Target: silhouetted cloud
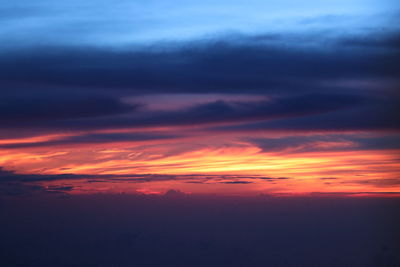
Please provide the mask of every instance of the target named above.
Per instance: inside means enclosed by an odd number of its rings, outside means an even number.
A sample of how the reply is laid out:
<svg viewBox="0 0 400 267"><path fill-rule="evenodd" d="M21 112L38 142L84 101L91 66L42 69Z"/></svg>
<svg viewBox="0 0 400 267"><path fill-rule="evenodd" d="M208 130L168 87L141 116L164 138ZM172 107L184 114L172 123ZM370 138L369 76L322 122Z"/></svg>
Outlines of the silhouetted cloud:
<svg viewBox="0 0 400 267"><path fill-rule="evenodd" d="M292 46L285 47L255 42L253 37L240 37L214 41L155 47L114 50L108 50L99 48L49 47L28 48L24 51L1 53L0 76L3 86L22 87L25 83L35 88L46 86L95 90L109 88L114 91L118 89L130 94L171 93L204 93L208 92L229 93L241 92L252 93L314 91L321 88L321 81L339 79L358 79L385 78L398 76L399 70L396 63L399 58L398 52L389 50L382 52L366 51L362 49L350 51L339 45L327 49L303 48ZM375 40L375 36L372 34L365 37L366 42Z"/></svg>
<svg viewBox="0 0 400 267"><path fill-rule="evenodd" d="M36 193L44 192L45 190L43 186L35 184L29 184L18 182L0 182L0 196L24 196Z"/></svg>
<svg viewBox="0 0 400 267"><path fill-rule="evenodd" d="M102 48L66 47L36 47L0 54L0 85L2 89L0 95L0 127L11 134L18 129L26 129L32 132L49 131L69 131L96 130L135 127L179 126L209 124L248 123L224 127L223 131L250 130L353 130L398 129L397 117L399 102L394 90L398 85L399 68L397 62L399 58L398 51L391 49L375 51L368 48L348 49L343 36L324 49L305 46L284 46L260 42L258 37L254 36L239 36L213 41L203 41L127 49L114 50ZM220 100L196 105L194 97L183 107L161 112L149 109L143 101L128 100L143 95L160 94L175 94L173 93L194 94L220 93L224 95L241 94L265 96L266 100L249 102ZM92 138L94 143L98 135L85 135L70 139L65 143ZM364 39L374 41L375 35L368 36ZM372 90L360 90L366 86L373 86ZM397 39L394 34L386 38Z"/></svg>
<svg viewBox="0 0 400 267"><path fill-rule="evenodd" d="M53 109L44 110L42 116L36 120L30 118L41 111L35 111L31 115L26 117L22 114L18 116L14 114L11 118L4 122L1 127L6 128L27 128L57 130L77 130L114 129L132 127L178 126L255 121L259 121L289 117L299 117L303 116L323 113L350 108L356 106L362 106L365 100L362 96L343 94L308 94L306 95L277 97L267 101L249 102L217 101L209 103L196 105L186 108L170 111L138 111L133 114L122 114L118 116L105 116L101 117L97 113L97 117L85 118L85 114L83 110L79 110L72 111L81 118L56 118L52 120L50 116L72 116L72 114L58 114L48 115L48 113L55 113ZM79 138L75 138L77 142L84 139L88 139L88 134ZM108 112L103 109L103 105L99 103L99 112ZM90 102L84 104L84 109L90 110ZM64 111L60 111L66 113L74 107L72 105ZM94 104L93 111L90 113L96 113L96 106ZM29 108L25 108L25 112L29 113ZM94 139L101 135L92 135ZM70 137L69 141L73 141L75 139ZM59 106L55 102L54 107ZM45 105L42 109L47 109Z"/></svg>
<svg viewBox="0 0 400 267"><path fill-rule="evenodd" d="M372 150L393 149L400 148L400 137L396 134L376 136L375 135L345 134L317 134L313 135L302 135L274 138L249 138L248 140L262 149L266 152L279 151L301 152L324 151L339 151L362 150Z"/></svg>
<svg viewBox="0 0 400 267"><path fill-rule="evenodd" d="M201 183L205 182L210 183L231 183L229 182L237 183L251 183L247 181L242 181L242 179L258 181L256 180L285 180L291 178L285 177L268 177L253 175L255 176L247 175L229 175L207 174L184 174L180 175L158 174L71 174L20 174L0 167L0 183L13 182L38 182L45 181L68 180L85 179L89 183L93 183L105 181L128 182L133 182L140 183L162 181L170 181L177 180L194 183L197 182Z"/></svg>
<svg viewBox="0 0 400 267"><path fill-rule="evenodd" d="M179 190L171 189L169 189L169 190L165 192L164 196L166 197L173 198L182 197L186 195L185 193Z"/></svg>
<svg viewBox="0 0 400 267"><path fill-rule="evenodd" d="M376 96L376 101L372 101L364 105L345 110L338 110L334 112L319 114L313 114L309 116L305 116L296 118L283 118L279 120L249 123L247 124L219 127L215 128L216 130L229 131L255 131L278 130L307 131L353 131L362 130L366 131L383 130L399 130L400 126L398 122L399 100L395 94L393 97L388 97Z"/></svg>
<svg viewBox="0 0 400 267"><path fill-rule="evenodd" d="M38 142L11 143L5 144L0 144L0 148L9 148L7 149L18 148L42 147L62 145L83 144L103 143L124 142L136 142L145 141L160 140L171 139L179 137L178 135L172 135L149 133L93 133L91 134L85 134L60 138L54 140Z"/></svg>
<svg viewBox="0 0 400 267"><path fill-rule="evenodd" d="M4 128L6 125L13 126L19 126L24 123L32 125L43 123L48 123L52 121L91 117L116 115L133 111L137 108L137 105L131 105L123 103L116 98L109 95L105 95L82 93L70 93L66 92L46 93L24 92L23 94L11 93L2 91L0 105L0 121Z"/></svg>
<svg viewBox="0 0 400 267"><path fill-rule="evenodd" d="M371 179L367 179L351 180L347 180L339 182L339 183L346 184L361 184L366 185L364 184L372 185L375 187L385 187L389 188L395 186L400 185L400 177L396 177L398 178L387 178Z"/></svg>
<svg viewBox="0 0 400 267"><path fill-rule="evenodd" d="M219 183L228 184L250 184L254 182L248 181L223 181L225 182L221 182Z"/></svg>
<svg viewBox="0 0 400 267"><path fill-rule="evenodd" d="M385 191L386 192L378 191L355 191L351 192L314 192L309 195L316 197L321 196L340 197L356 196L358 195L363 196L361 195L368 196L374 196L372 195L381 196L399 196L399 192Z"/></svg>

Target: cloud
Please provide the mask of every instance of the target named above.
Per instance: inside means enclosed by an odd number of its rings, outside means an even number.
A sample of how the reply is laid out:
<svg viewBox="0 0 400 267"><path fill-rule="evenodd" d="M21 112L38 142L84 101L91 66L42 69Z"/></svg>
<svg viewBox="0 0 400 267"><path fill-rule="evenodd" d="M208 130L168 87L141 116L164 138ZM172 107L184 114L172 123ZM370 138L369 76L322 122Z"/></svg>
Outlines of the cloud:
<svg viewBox="0 0 400 267"><path fill-rule="evenodd" d="M186 195L185 193L179 190L171 189L169 189L169 190L165 192L164 196L170 198L177 198L182 197Z"/></svg>
<svg viewBox="0 0 400 267"><path fill-rule="evenodd" d="M399 101L394 89L399 85L396 79L400 74L397 64L400 55L392 49L377 51L368 48L350 49L338 41L324 49L308 46L280 45L258 40L266 37L244 36L215 40L119 49L76 47L36 47L0 54L0 120L2 129L11 133L21 129L41 132L79 131L139 127L176 126L235 123L243 123L220 129L225 131L248 130L355 130L398 129L397 117ZM260 96L261 101L255 102L221 100L198 104L195 97L173 110L160 112L150 109L141 101L126 101L142 95L152 95L163 93L173 98L175 93L192 94L218 93L224 95L243 94ZM65 143L91 138L95 143L98 136L85 134L79 138L69 138ZM363 90L367 83L369 90Z"/></svg>
<svg viewBox="0 0 400 267"><path fill-rule="evenodd" d="M247 124L219 127L214 128L214 130L227 131L255 131L278 130L303 131L309 132L312 131L358 131L356 130L372 131L376 130L397 131L400 129L398 118L400 103L400 99L395 95L391 96L389 92L387 96L376 95L376 98L368 101L363 105L355 106L350 109L340 109L334 112L315 114L308 116L288 118L283 118L279 120L249 123Z"/></svg>
<svg viewBox="0 0 400 267"><path fill-rule="evenodd" d="M344 38L338 43L345 46L352 46L358 48L367 48L390 49L400 49L400 32L384 32L371 35L367 35L355 36Z"/></svg>
<svg viewBox="0 0 400 267"><path fill-rule="evenodd" d="M47 181L51 180L64 179L61 177L70 178L74 178L74 175L56 175L52 176L48 175L32 174L16 174L15 172L6 170L0 167L0 195L9 196L22 196L45 192L46 193L65 193L74 189L74 186L66 186L64 185L60 186L56 185L52 186L44 186L34 182L41 181Z"/></svg>
<svg viewBox="0 0 400 267"><path fill-rule="evenodd" d="M357 192L313 192L309 194L313 197L319 197L323 196L332 197L340 197L359 196L389 196L398 197L400 194L399 192L395 192L387 191L383 192L379 191L359 191Z"/></svg>
<svg viewBox="0 0 400 267"><path fill-rule="evenodd" d="M160 140L173 139L179 137L178 135L171 135L151 133L92 133L90 134L85 134L60 138L54 140L38 142L9 143L5 144L0 144L0 148L5 148L9 149L18 148L43 147L64 145L83 144L99 144L121 142L136 142L149 141Z"/></svg>
<svg viewBox="0 0 400 267"><path fill-rule="evenodd" d="M272 97L267 100L253 101L249 102L243 101L226 101L222 100L189 106L168 111L152 111L144 108L140 109L140 104L128 105L115 101L111 98L108 102L94 98L85 100L77 99L70 102L63 100L49 104L25 98L28 102L34 101L29 105L24 107L24 100L16 103L4 101L3 108L6 112L3 116L3 123L0 128L11 130L13 129L46 130L53 132L69 130L70 131L95 130L130 128L142 128L166 126L188 126L227 123L250 122L304 116L325 113L364 105L365 97L351 94L316 93L312 94L306 94ZM26 146L34 146L62 144L108 142L122 140L146 140L172 138L171 137L153 134L120 134L83 134L79 136L69 137L59 140L37 143L26 143ZM19 144L7 144L2 147L19 147ZM172 137L177 136L173 132Z"/></svg>
<svg viewBox="0 0 400 267"><path fill-rule="evenodd" d="M48 92L41 91L36 93L28 92L21 94L17 92L8 92L2 90L0 104L0 121L3 127L15 127L25 123L31 126L42 123L47 123L53 121L83 118L116 115L135 111L138 107L138 105L124 103L115 97L108 95L81 93L69 93L68 91Z"/></svg>
<svg viewBox="0 0 400 267"><path fill-rule="evenodd" d="M68 180L72 180L87 179L91 182L106 181L117 181L138 182L138 183L154 181L170 180L183 179L179 176L171 175L143 174L123 174L119 175L107 174L74 174L70 173L62 174L20 174L0 167L0 182L40 182L45 181ZM192 176L188 176L189 179Z"/></svg>
<svg viewBox="0 0 400 267"><path fill-rule="evenodd" d="M290 179L292 178L286 177L275 177L277 178L269 177L260 177L259 179L270 181L279 180L285 180Z"/></svg>
<svg viewBox="0 0 400 267"><path fill-rule="evenodd" d="M11 182L3 183L5 182L0 182L0 195L3 196L20 196L29 195L35 193L39 193L44 191L44 189L42 186L38 185L27 184L18 182Z"/></svg>
<svg viewBox="0 0 400 267"><path fill-rule="evenodd" d="M248 138L247 140L261 148L266 152L275 152L290 151L291 153L298 152L332 151L376 150L389 149L396 149L400 148L400 136L397 134L382 134L378 136L374 135L360 134L316 134L312 135L298 135L275 138Z"/></svg>
<svg viewBox="0 0 400 267"><path fill-rule="evenodd" d="M225 182L221 182L219 183L228 184L250 184L254 182L248 181L227 181Z"/></svg>
<svg viewBox="0 0 400 267"><path fill-rule="evenodd" d="M102 182L104 181L109 182L113 181L124 182L130 182L141 183L163 181L180 181L194 183L205 183L203 182L212 183L231 183L229 182L251 183L242 179L258 181L267 179L272 180L280 180L291 179L286 177L266 177L254 175L255 176L247 175L224 175L202 174L171 175L165 174L20 174L0 167L0 183L17 182L40 182L45 181L68 180L86 180L90 183Z"/></svg>
<svg viewBox="0 0 400 267"><path fill-rule="evenodd" d="M340 182L340 183L345 184L355 184L372 185L375 187L388 187L388 188L400 185L400 177L396 177L398 178L389 178L371 179L367 179L353 180Z"/></svg>
<svg viewBox="0 0 400 267"><path fill-rule="evenodd" d="M391 50L380 51L350 50L340 45L325 48L286 46L281 46L255 41L254 36L242 37L230 38L207 42L202 41L189 43L164 45L149 47L135 47L128 49L113 50L109 49L76 47L44 47L28 48L22 51L1 53L0 78L6 86L19 86L27 83L32 87L50 86L93 89L110 88L135 94L168 93L205 93L209 92L228 93L242 92L253 93L310 91L319 89L318 81L338 79L385 78L400 74L396 63L400 54ZM367 35L366 40L375 39Z"/></svg>

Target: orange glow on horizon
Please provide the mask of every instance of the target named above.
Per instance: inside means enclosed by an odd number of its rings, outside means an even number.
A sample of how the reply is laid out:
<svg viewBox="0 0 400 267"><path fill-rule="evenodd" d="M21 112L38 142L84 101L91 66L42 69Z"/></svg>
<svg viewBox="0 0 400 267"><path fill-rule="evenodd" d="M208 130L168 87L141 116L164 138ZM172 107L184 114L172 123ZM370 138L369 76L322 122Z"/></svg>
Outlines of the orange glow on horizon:
<svg viewBox="0 0 400 267"><path fill-rule="evenodd" d="M302 194L316 192L400 192L400 183L397 182L400 164L398 160L399 150L393 150L314 152L292 153L288 151L276 152L266 152L257 147L247 143L239 142L229 145L214 146L198 144L188 148L186 144L179 145L167 141L161 144L150 142L129 143L129 142L107 145L98 145L94 144L77 147L66 147L62 149L41 148L4 150L0 150L0 166L18 173L56 175L60 174L105 175L155 174L162 175L184 175L186 179L137 183L108 180L100 186L81 180L60 180L41 183L48 185L64 184L77 185L75 192L134 192L141 193L152 192L156 194L175 188L185 192L226 194L224 193L245 194L275 193ZM209 179L205 182L192 183L186 175L227 175L227 181ZM288 178L277 180L263 180L263 177L272 178ZM329 147L331 144L316 144ZM235 175L239 177L232 180Z"/></svg>

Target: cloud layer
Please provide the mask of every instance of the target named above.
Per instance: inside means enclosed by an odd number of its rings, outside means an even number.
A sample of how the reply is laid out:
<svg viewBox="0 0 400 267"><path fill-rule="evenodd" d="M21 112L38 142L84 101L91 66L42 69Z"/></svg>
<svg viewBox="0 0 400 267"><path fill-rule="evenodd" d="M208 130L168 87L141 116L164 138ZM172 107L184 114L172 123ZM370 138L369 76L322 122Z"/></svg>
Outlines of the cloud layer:
<svg viewBox="0 0 400 267"><path fill-rule="evenodd" d="M42 41L27 32L25 42L18 45L3 45L0 54L0 166L17 173L2 173L2 180L28 182L34 179L48 182L47 186L71 189L69 184L48 184L61 179L72 180L102 178L109 182L135 175L156 175L152 177L130 177L137 179L148 179L156 186L142 190L163 191L168 185L156 183L176 182L176 175L203 175L201 179L188 179L186 186L208 187L207 175L240 175L241 179L213 180L214 188L236 187L268 191L317 191L334 184L330 191L350 190L361 192L378 188L377 180L382 179L396 191L398 187L395 171L400 130L399 119L400 54L399 33L393 11L385 10L388 19L384 22L365 9L365 16L376 20L367 28L355 14L362 13L358 7L343 2L354 14L312 14L291 17L278 7L270 7L281 12L292 21L280 30L277 23L267 22L271 27L261 27L262 15L253 9L255 27L253 31L224 31L206 36L200 35L213 28L204 20L204 29L193 28L180 38L181 31L171 32L168 39L149 31L147 16L132 20L143 23L132 28L145 31L134 43L129 37L127 27L122 27L122 18L132 22L125 14L134 7L145 9L161 3L151 2L140 7L123 1L119 4L125 8L102 9L106 2L96 7L86 4L104 15L70 8L78 3L54 5L44 0L27 6L3 5L8 16L1 19L7 22L5 30L13 33L11 43L18 39L16 33L27 26L18 24L15 14L20 14L22 21L36 22L29 33L44 32ZM95 22L105 26L116 10L120 16L113 27L121 29L113 35L105 27L102 33ZM290 177L293 183L280 179L245 179L246 174L266 177ZM152 21L165 21L164 14L152 14ZM71 24L88 21L87 27L79 30ZM78 17L57 17L61 10ZM239 14L238 3L232 3L232 13ZM198 4L209 14L209 2ZM339 181L322 181L320 177L336 177ZM176 22L171 15L169 27L176 30ZM158 42L150 42L152 33L159 37ZM105 46L104 36L109 36L112 41ZM62 26L58 42L55 30ZM199 25L195 21L187 20L187 25ZM239 26L231 17L228 24ZM348 26L346 30L340 24L342 19ZM223 23L215 27L227 29ZM86 34L87 38L75 38ZM179 6L174 0L172 6ZM161 179L158 175L168 175Z"/></svg>

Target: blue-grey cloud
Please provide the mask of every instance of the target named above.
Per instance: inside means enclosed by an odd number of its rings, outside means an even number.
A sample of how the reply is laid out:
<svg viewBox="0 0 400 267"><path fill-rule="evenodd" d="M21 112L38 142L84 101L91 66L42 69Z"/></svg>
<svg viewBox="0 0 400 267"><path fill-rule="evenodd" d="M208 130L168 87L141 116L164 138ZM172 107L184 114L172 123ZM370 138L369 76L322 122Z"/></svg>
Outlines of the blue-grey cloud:
<svg viewBox="0 0 400 267"><path fill-rule="evenodd" d="M191 92L202 93L210 92L229 93L242 92L251 93L274 93L321 90L321 82L336 79L363 79L396 77L400 74L397 64L400 54L393 50L375 51L366 47L362 49L346 49L346 46L340 45L325 48L281 46L259 43L250 38L244 37L237 39L219 40L210 43L205 42L147 48L126 49L122 50L62 47L40 47L1 54L0 79L4 88L28 84L31 88L45 85L60 87L75 87L97 89L108 88L116 93L116 89L135 94ZM374 43L374 36L368 36L364 41ZM330 86L323 86L325 91Z"/></svg>
<svg viewBox="0 0 400 267"><path fill-rule="evenodd" d="M2 130L11 132L48 131L77 131L140 127L174 126L212 124L237 124L218 128L223 131L290 130L308 131L317 130L389 130L398 129L399 99L397 91L400 72L398 65L400 52L392 47L396 44L390 41L390 47L382 49L382 44L375 44L381 49L371 49L374 43L374 36L364 37L372 44L352 50L353 45L340 38L325 48L308 46L284 46L265 43L253 37L242 36L237 38L229 38L211 42L205 41L155 46L151 48L115 49L79 47L35 47L0 54L0 120ZM161 93L172 95L176 93L193 94L252 94L265 96L269 101L248 102L218 101L178 108L172 111L158 112L147 109L142 103L127 104L122 98ZM87 139L88 134L80 138L69 138L65 143ZM388 35L388 40L396 39L397 34ZM93 134L93 142L98 142Z"/></svg>
<svg viewBox="0 0 400 267"><path fill-rule="evenodd" d="M395 134L375 136L365 136L358 134L317 134L315 135L305 135L274 138L250 138L247 140L264 150L266 152L272 152L289 150L291 153L300 152L327 151L338 151L361 150L400 149L400 136Z"/></svg>
<svg viewBox="0 0 400 267"><path fill-rule="evenodd" d="M35 101L35 99L25 98L21 101L8 102L4 98L4 104L0 104L0 108L5 110L0 128L7 129L46 129L54 131L59 130L83 130L112 129L134 127L176 126L260 121L283 118L298 117L341 110L363 105L370 100L363 96L352 94L328 93L305 94L274 97L266 101L249 102L217 101L169 111L153 111L137 108L141 105L128 105L111 99L96 98L74 99L70 101L62 99L53 102ZM65 142L88 140L89 135L85 135L79 138L67 138ZM114 134L109 136L121 136L121 140L130 138L127 136ZM94 143L98 139L99 135L92 135Z"/></svg>
<svg viewBox="0 0 400 267"><path fill-rule="evenodd" d="M216 130L229 131L274 131L278 130L297 131L358 131L356 130L373 131L378 130L397 131L400 129L399 120L399 98L395 95L387 97L386 96L376 95L376 99L368 104L363 106L354 106L354 108L346 110L338 110L334 112L319 114L294 118L283 118L280 120L257 122L238 125L219 127L215 128Z"/></svg>
<svg viewBox="0 0 400 267"><path fill-rule="evenodd" d="M72 93L64 92L46 93L42 92L38 93L30 92L26 92L22 94L6 92L2 91L0 103L0 122L3 126L8 125L20 125L24 123L30 124L47 123L52 121L81 118L105 116L116 115L131 112L137 109L138 105L128 104L123 103L115 97L108 95L103 95L83 93Z"/></svg>

